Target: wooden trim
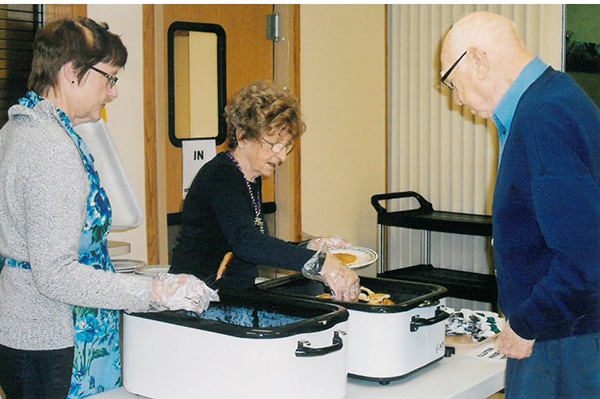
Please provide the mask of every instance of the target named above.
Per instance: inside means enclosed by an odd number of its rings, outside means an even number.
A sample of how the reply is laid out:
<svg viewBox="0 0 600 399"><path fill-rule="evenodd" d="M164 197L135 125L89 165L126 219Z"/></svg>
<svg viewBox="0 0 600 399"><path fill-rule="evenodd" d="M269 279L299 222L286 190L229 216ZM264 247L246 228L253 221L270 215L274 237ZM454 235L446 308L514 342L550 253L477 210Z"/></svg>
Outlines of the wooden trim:
<svg viewBox="0 0 600 399"><path fill-rule="evenodd" d="M385 90L385 120L384 124L385 128L385 136L384 134L385 141L384 145L385 167L384 173L385 177L384 185L385 189L384 192L389 193L389 171L390 157L389 138L390 134L389 123L389 64L388 60L389 58L389 18L388 14L389 10L389 5L384 5L385 9ZM379 262L388 262L389 235L390 226L384 226L386 241L383 246L385 253L381 253ZM386 200L385 208L387 209L387 202Z"/></svg>
<svg viewBox="0 0 600 399"><path fill-rule="evenodd" d="M301 171L301 138L297 149L298 155L293 158L294 180L300 184L295 185L293 206L294 208L294 240L299 241L302 235L302 206L301 199L302 188ZM301 104L301 69L300 65L301 57L300 51L301 47L300 33L300 16L301 6L298 4L293 5L293 41L294 77L294 91Z"/></svg>
<svg viewBox="0 0 600 399"><path fill-rule="evenodd" d="M144 63L143 72L143 78L144 86L143 90L144 130L145 178L146 183L145 190L146 225L148 264L159 264L158 210L157 185L157 165L156 108L155 69L154 65L155 49L155 36L154 5L143 5L143 59Z"/></svg>
<svg viewBox="0 0 600 399"><path fill-rule="evenodd" d="M385 160L385 193L389 192L389 145L389 89L388 91L389 83L389 64L388 60L389 56L388 51L389 36L389 32L388 28L389 22L388 14L389 6L384 4L385 10L385 57L385 121L384 125L385 127L385 144L384 148Z"/></svg>
<svg viewBox="0 0 600 399"><path fill-rule="evenodd" d="M83 17L87 16L87 4L74 4L72 5L73 9L73 17Z"/></svg>
<svg viewBox="0 0 600 399"><path fill-rule="evenodd" d="M46 20L49 20L61 18L70 18L83 17L87 16L87 4L45 4L45 10Z"/></svg>

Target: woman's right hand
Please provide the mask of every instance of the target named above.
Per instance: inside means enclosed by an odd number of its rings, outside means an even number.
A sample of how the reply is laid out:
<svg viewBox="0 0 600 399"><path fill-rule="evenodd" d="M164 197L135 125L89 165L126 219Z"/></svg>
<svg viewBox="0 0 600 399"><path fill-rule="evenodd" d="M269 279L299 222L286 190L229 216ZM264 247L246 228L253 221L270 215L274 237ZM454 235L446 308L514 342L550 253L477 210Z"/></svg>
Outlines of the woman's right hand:
<svg viewBox="0 0 600 399"><path fill-rule="evenodd" d="M335 295L334 299L339 301L356 302L360 293L360 281L358 275L350 269L340 260L334 255L328 252L321 271L324 279Z"/></svg>
<svg viewBox="0 0 600 399"><path fill-rule="evenodd" d="M208 287L203 281L192 275L184 274L175 274L161 273L154 279L152 292L150 298L153 309L158 310L183 310L192 311L200 314L209 307L211 301L218 301L219 299L217 292Z"/></svg>

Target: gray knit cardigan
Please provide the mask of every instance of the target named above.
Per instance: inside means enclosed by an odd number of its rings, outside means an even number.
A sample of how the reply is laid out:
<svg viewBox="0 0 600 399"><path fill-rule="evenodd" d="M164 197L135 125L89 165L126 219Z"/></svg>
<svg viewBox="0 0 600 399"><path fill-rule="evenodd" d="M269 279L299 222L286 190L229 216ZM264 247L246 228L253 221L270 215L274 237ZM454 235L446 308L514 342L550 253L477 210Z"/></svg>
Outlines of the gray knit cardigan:
<svg viewBox="0 0 600 399"><path fill-rule="evenodd" d="M0 254L7 257L31 262L31 271L5 266L0 273L0 344L16 349L33 350L59 349L74 345L72 305L138 311L148 311L152 277L106 272L78 263L78 252L82 228L86 213L86 204L90 187L77 146L61 126L53 104L44 99L32 109L19 105L12 106L9 112L9 120L0 131Z"/></svg>

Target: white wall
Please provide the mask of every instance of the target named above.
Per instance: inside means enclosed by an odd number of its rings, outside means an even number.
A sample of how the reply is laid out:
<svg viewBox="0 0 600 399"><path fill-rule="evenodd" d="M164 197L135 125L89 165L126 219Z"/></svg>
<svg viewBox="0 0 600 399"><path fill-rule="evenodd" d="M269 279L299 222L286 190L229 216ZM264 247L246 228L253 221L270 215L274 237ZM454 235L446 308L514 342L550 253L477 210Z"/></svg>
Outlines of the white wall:
<svg viewBox="0 0 600 399"><path fill-rule="evenodd" d="M144 133L143 114L143 47L142 24L142 5L112 5L88 4L88 16L96 21L108 23L111 32L120 35L128 51L128 60L126 66L119 74L119 81L117 85L119 97L106 106L107 125L116 144L140 202L144 209L145 201ZM146 226L144 222L141 226L124 232L110 232L109 240L130 242L131 252L126 255L114 257L147 261Z"/></svg>
<svg viewBox="0 0 600 399"><path fill-rule="evenodd" d="M301 101L307 129L302 138L301 176L302 180L302 230L313 235L342 235L358 245L376 249L377 234L376 213L370 203L371 195L385 192L385 116L386 112L385 85L385 5L302 5L300 18L301 26ZM371 267L359 273L372 276L375 270Z"/></svg>

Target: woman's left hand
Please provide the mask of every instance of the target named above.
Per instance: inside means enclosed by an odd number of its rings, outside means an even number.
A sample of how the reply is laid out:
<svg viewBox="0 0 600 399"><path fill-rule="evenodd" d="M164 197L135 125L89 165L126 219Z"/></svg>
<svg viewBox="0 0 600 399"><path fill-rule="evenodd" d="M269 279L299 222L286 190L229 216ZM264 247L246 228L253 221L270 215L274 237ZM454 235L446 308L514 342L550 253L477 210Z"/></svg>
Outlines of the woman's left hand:
<svg viewBox="0 0 600 399"><path fill-rule="evenodd" d="M339 236L329 236L325 237L320 237L311 239L307 245L307 249L316 250L318 251L321 247L323 245L329 248L346 248L352 246L351 242Z"/></svg>

